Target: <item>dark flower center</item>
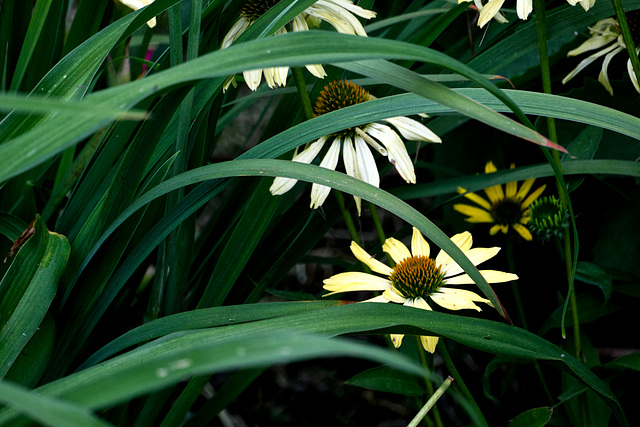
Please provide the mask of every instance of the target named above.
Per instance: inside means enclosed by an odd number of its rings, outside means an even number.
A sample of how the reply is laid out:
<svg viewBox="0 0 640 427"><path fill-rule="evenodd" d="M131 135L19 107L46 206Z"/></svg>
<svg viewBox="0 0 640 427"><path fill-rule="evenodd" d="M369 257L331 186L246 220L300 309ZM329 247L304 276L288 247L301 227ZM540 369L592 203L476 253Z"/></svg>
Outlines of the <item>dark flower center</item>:
<svg viewBox="0 0 640 427"><path fill-rule="evenodd" d="M279 0L249 0L243 4L240 8L240 14L251 21L254 21L258 19L272 7L281 1Z"/></svg>
<svg viewBox="0 0 640 427"><path fill-rule="evenodd" d="M523 215L523 208L521 202L510 198L505 198L491 206L491 214L497 225L498 224L511 226L520 222Z"/></svg>
<svg viewBox="0 0 640 427"><path fill-rule="evenodd" d="M314 108L315 115L318 116L350 106L365 102L370 99L370 94L363 88L350 81L344 80L338 80L330 83L321 91L316 101ZM350 128L334 134L337 136L352 136L355 132Z"/></svg>
<svg viewBox="0 0 640 427"><path fill-rule="evenodd" d="M640 45L640 9L638 9L633 11L627 12L625 14L630 30L631 35L636 48Z"/></svg>
<svg viewBox="0 0 640 427"><path fill-rule="evenodd" d="M414 299L419 297L426 298L443 284L444 276L440 269L435 263L434 259L423 256L413 256L400 261L395 267L390 276L390 280L395 288L407 299Z"/></svg>

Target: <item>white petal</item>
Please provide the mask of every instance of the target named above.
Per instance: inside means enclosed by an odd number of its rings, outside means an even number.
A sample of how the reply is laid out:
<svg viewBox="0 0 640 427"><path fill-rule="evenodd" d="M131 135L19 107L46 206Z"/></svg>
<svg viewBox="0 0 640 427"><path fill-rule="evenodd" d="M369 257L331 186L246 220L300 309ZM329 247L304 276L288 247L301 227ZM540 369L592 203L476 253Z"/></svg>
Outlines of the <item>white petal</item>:
<svg viewBox="0 0 640 427"><path fill-rule="evenodd" d="M523 20L526 20L531 12L532 12L533 8L532 0L517 0L516 8L518 17Z"/></svg>
<svg viewBox="0 0 640 427"><path fill-rule="evenodd" d="M221 45L221 49L224 49L228 47L251 25L251 21L244 17L241 17L232 27L223 40Z"/></svg>
<svg viewBox="0 0 640 427"><path fill-rule="evenodd" d="M473 248L465 252L464 253L475 266L476 266L492 258L500 251L500 247L493 247L491 248ZM455 261L451 260L448 264L440 266L442 271L446 277L454 276L463 272L463 270Z"/></svg>
<svg viewBox="0 0 640 427"><path fill-rule="evenodd" d="M447 288L440 288L437 292L433 293L430 297L433 301L442 307L450 310L473 309L477 311L481 311L481 308L474 303L475 300L484 302L488 301L481 298L476 294L470 291Z"/></svg>
<svg viewBox="0 0 640 427"><path fill-rule="evenodd" d="M460 248L462 252L465 252L471 248L473 242L471 233L467 232L462 232L464 233L459 233L451 237L450 240ZM440 250L435 260L437 266L441 268L445 268L448 264L453 262L452 258L443 250Z"/></svg>
<svg viewBox="0 0 640 427"><path fill-rule="evenodd" d="M478 21L478 25L481 29L483 27L498 13L504 2L504 0L490 0L484 7L481 11L479 17Z"/></svg>
<svg viewBox="0 0 640 427"><path fill-rule="evenodd" d="M439 143L443 141L440 138L428 128L417 121L406 117L401 116L399 117L390 118L383 120L393 125L401 134L406 140L419 141L434 142Z"/></svg>
<svg viewBox="0 0 640 427"><path fill-rule="evenodd" d="M349 136L345 136L343 142L343 162L345 166L345 170L348 175L357 179L360 179L359 169L358 171L357 167L356 153L351 139ZM354 196L355 201L357 209L359 216L361 213L361 198Z"/></svg>
<svg viewBox="0 0 640 427"><path fill-rule="evenodd" d="M401 138L388 126L375 123L371 123L366 127L365 131L384 145L388 152L389 161L394 165L403 179L409 183L416 183L416 178L413 164L408 154L405 146Z"/></svg>
<svg viewBox="0 0 640 427"><path fill-rule="evenodd" d="M340 138L335 138L327 153L320 164L320 166L328 169L335 170L339 158L340 146ZM311 208L315 209L321 206L326 199L330 191L331 187L313 183L311 193Z"/></svg>
<svg viewBox="0 0 640 427"><path fill-rule="evenodd" d="M379 173L373 156L365 141L357 134L354 138L356 155L357 160L356 163L362 180L374 186L379 187L380 181Z"/></svg>
<svg viewBox="0 0 640 427"><path fill-rule="evenodd" d="M593 62L598 58L606 54L615 49L623 50L623 49L615 44L614 44L582 60L574 70L565 77L562 81L563 84L565 84L581 71Z"/></svg>
<svg viewBox="0 0 640 427"><path fill-rule="evenodd" d="M249 88L253 91L257 89L260 84L262 76L262 72L262 69L252 70L242 72L245 79L245 82Z"/></svg>
<svg viewBox="0 0 640 427"><path fill-rule="evenodd" d="M309 163L315 158L322 148L327 138L326 136L319 139L313 143L307 148L293 157L292 161L310 164ZM276 177L270 188L270 192L274 195L282 195L288 191L296 184L298 180L289 178L280 177Z"/></svg>

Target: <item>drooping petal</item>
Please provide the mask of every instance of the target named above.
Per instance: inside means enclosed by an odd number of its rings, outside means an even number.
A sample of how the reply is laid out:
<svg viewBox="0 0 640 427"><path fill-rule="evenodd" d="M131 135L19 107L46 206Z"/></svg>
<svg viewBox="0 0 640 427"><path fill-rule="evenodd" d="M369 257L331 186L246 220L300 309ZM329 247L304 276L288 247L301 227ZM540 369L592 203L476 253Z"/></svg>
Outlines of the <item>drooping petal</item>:
<svg viewBox="0 0 640 427"><path fill-rule="evenodd" d="M341 143L339 138L335 138L327 153L320 164L320 166L328 169L335 170L338 161ZM310 207L314 209L318 208L324 203L330 191L331 187L313 183L311 193L311 202Z"/></svg>
<svg viewBox="0 0 640 427"><path fill-rule="evenodd" d="M384 243L382 247L383 251L389 254L395 263L399 263L403 260L412 256L409 250L403 243L398 240L394 238L387 238Z"/></svg>
<svg viewBox="0 0 640 427"><path fill-rule="evenodd" d="M343 162L345 166L345 170L348 175L357 179L360 179L359 171L357 167L356 153L351 139L349 136L345 136L342 144L343 150ZM356 204L358 214L360 217L361 211L361 198L354 196Z"/></svg>
<svg viewBox="0 0 640 427"><path fill-rule="evenodd" d="M430 353L434 353L439 337L433 336L422 336L420 337L423 348ZM414 307L429 311L432 311L431 307L428 304L423 298L416 298L413 302Z"/></svg>
<svg viewBox="0 0 640 427"><path fill-rule="evenodd" d="M630 76L630 78L634 87L639 94L640 92L640 85L637 77L634 70L630 59L627 62L627 69ZM636 48L636 51L640 51L640 48Z"/></svg>
<svg viewBox="0 0 640 427"><path fill-rule="evenodd" d="M578 74L581 71L597 59L602 56L607 54L611 51L615 49L621 49L617 44L613 44L605 49L601 50L582 60L575 69L566 76L562 81L563 84L565 84Z"/></svg>
<svg viewBox="0 0 640 427"><path fill-rule="evenodd" d="M135 11L147 6L155 0L119 0L121 3ZM155 17L148 21L147 20L147 25L151 28L156 27L156 19Z"/></svg>
<svg viewBox="0 0 640 427"><path fill-rule="evenodd" d="M399 348L401 346L403 338L404 338L404 334L390 334L390 338L395 348Z"/></svg>
<svg viewBox="0 0 640 427"><path fill-rule="evenodd" d="M498 13L504 2L504 0L490 0L483 8L480 13L478 20L478 25L481 29L483 27Z"/></svg>
<svg viewBox="0 0 640 427"><path fill-rule="evenodd" d="M409 183L416 183L416 177L414 168L403 141L390 127L376 123L371 123L365 128L365 132L369 134L383 144L387 151L389 160L395 167L398 172L405 181Z"/></svg>
<svg viewBox="0 0 640 427"><path fill-rule="evenodd" d="M479 270L480 273L485 279L489 284L496 283L501 283L516 280L518 279L518 276L514 274L493 270ZM446 278L446 285L457 285L474 284L475 282L467 274L464 274L453 277Z"/></svg>
<svg viewBox="0 0 640 427"><path fill-rule="evenodd" d="M393 125L401 134L405 139L415 141L424 141L428 142L441 143L442 141L438 136L425 126L417 121L407 117L400 116L386 119L383 120Z"/></svg>
<svg viewBox="0 0 640 427"><path fill-rule="evenodd" d="M527 20L530 13L532 12L533 8L532 0L517 0L516 7L518 17L523 20Z"/></svg>
<svg viewBox="0 0 640 427"><path fill-rule="evenodd" d="M369 267L374 272L388 276L392 273L393 269L381 262L377 260L370 255L356 243L352 241L350 248L355 257Z"/></svg>
<svg viewBox="0 0 640 427"><path fill-rule="evenodd" d="M411 245L411 253L415 256L420 256L429 257L430 253L430 247L428 243L421 233L417 228L413 227L413 231Z"/></svg>
<svg viewBox="0 0 640 427"><path fill-rule="evenodd" d="M620 52L624 50L621 46L606 55L603 61L600 74L598 80L612 96L613 94L613 90L610 84L608 76L608 67L610 62L615 55Z"/></svg>
<svg viewBox="0 0 640 427"><path fill-rule="evenodd" d="M243 16L241 16L239 20L234 24L230 30L226 35L223 40L221 45L221 49L224 49L228 47L250 26L252 22L248 19Z"/></svg>
<svg viewBox="0 0 640 427"><path fill-rule="evenodd" d="M250 89L254 91L259 87L262 77L262 72L261 68L256 70L252 70L244 71L243 74L245 82Z"/></svg>
<svg viewBox="0 0 640 427"><path fill-rule="evenodd" d="M337 293L357 291L383 291L391 287L390 282L386 279L368 273L356 272L343 272L335 275L323 281L324 285L323 288L331 293L324 295L327 296Z"/></svg>
<svg viewBox="0 0 640 427"><path fill-rule="evenodd" d="M357 134L354 136L356 156L357 160L356 162L362 180L374 186L379 187L380 181L379 173L373 155L368 147L366 142Z"/></svg>
<svg viewBox="0 0 640 427"><path fill-rule="evenodd" d="M307 148L293 157L292 161L297 162L305 163L309 164L319 153L327 139L327 137L323 136L313 143ZM288 191L296 184L298 180L289 178L276 177L270 188L270 192L274 195L282 195Z"/></svg>

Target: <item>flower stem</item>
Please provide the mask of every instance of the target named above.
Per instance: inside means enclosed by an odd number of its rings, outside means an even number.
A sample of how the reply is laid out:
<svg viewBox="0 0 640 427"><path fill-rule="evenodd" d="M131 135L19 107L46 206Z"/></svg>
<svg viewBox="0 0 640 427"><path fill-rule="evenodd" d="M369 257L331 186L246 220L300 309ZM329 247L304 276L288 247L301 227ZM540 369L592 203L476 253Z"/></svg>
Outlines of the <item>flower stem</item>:
<svg viewBox="0 0 640 427"><path fill-rule="evenodd" d="M455 379L457 387L462 395L467 401L469 403L470 407L474 409L476 421L477 421L484 426L488 426L485 418L475 400L468 389L454 364L448 351L444 343L444 339L440 338L437 345L437 349L452 377Z"/></svg>
<svg viewBox="0 0 640 427"><path fill-rule="evenodd" d="M611 0L617 17L619 27L622 33L623 39L634 71L637 78L640 78L640 61L636 49L626 17L623 5L621 0Z"/></svg>
<svg viewBox="0 0 640 427"><path fill-rule="evenodd" d="M297 90L300 97L301 102L306 121L314 117L313 111L309 95L306 89L306 85L301 67L292 67L292 72L296 85Z"/></svg>
<svg viewBox="0 0 640 427"><path fill-rule="evenodd" d="M542 84L544 92L548 94L552 94L551 85L551 80L547 36L545 2L544 0L534 0L534 7L536 18L536 23L540 60ZM573 269L572 262L571 241L568 229L564 234L564 255L569 286L569 297L572 309L576 351L576 357L579 357L580 351L580 328L575 293L575 289L573 285ZM551 117L547 117L549 137L554 142L558 142L555 120ZM562 185L560 181L556 179L560 201L563 207L567 207L569 203L568 198L568 192L563 191ZM551 154L554 162L561 172L561 164L559 152L554 149ZM611 0L615 2L620 0Z"/></svg>
<svg viewBox="0 0 640 427"><path fill-rule="evenodd" d="M416 427L420 422L426 415L430 409L434 406L437 401L444 393L449 387L453 381L453 379L450 375L429 399L414 418L408 425L407 427Z"/></svg>
<svg viewBox="0 0 640 427"><path fill-rule="evenodd" d="M372 220L377 233L381 244L383 244L386 240L386 236L383 229L376 207L372 202L368 202L369 207L371 214Z"/></svg>
<svg viewBox="0 0 640 427"><path fill-rule="evenodd" d="M362 247L362 244L357 231L352 217L348 210L345 206L344 195L339 191L335 190L331 192L334 193L338 203L339 208L341 212L346 226L353 241Z"/></svg>
<svg viewBox="0 0 640 427"><path fill-rule="evenodd" d="M431 358L432 364L429 366L426 355L426 351L422 351L423 349L420 336L414 336L416 343L421 364L425 370L433 372L433 358ZM436 405L433 409L433 416L435 423L438 427L445 427L440 416L439 411ZM424 379L428 395L433 395L434 393L433 384L430 379L428 375L424 375ZM427 424L433 425L430 419L427 419ZM425 412L420 419L422 419L426 416L426 412Z"/></svg>

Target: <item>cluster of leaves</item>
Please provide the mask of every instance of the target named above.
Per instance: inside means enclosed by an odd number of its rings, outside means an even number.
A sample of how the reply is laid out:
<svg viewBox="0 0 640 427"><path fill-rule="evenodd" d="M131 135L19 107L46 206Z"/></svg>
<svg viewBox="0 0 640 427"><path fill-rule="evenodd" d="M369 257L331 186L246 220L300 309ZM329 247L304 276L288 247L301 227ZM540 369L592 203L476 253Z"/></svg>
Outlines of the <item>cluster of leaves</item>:
<svg viewBox="0 0 640 427"><path fill-rule="evenodd" d="M439 371L407 342L400 352L379 346L383 332L444 336L471 392L455 387L436 421L502 424L524 412L513 424L544 425L552 410L528 408L555 406L554 425L628 423L639 420L632 381L640 365L635 337L623 329L634 320L632 308L638 299L638 193L640 133L636 95L627 78L613 79L614 99L593 80L574 79L571 92L556 96L541 93L535 20L490 25L485 33L472 25L478 12L443 0L378 2L360 0L359 5L378 11L378 19L367 25L368 38L318 31L268 37L315 1L282 0L254 23L230 49L218 50L220 42L238 16L239 1L159 0L132 14L113 1L40 0L33 2L0 1L0 230L0 253L14 252L0 267L0 402L0 425L22 425L34 421L47 425L207 425L224 410L244 415L234 404L244 390L258 386L266 367L325 357L363 359L373 368L350 380L355 385L401 396L412 417L429 397L425 384L440 383ZM358 267L344 260L340 203L330 199L319 212L308 210L308 182L322 183L376 205L385 226L405 238L410 227L397 227L397 219L414 226L461 265L505 318L518 310L507 286L494 291L447 236L469 227L451 208L458 186L472 191L529 178L566 181L573 208L573 247L577 301L582 328L578 340L562 339L563 309L568 293L566 263L551 244L516 242L512 252L529 329L510 325L492 311L481 319L381 304L346 304L321 298L321 280L332 271ZM429 113L429 127L444 140L437 148L406 145L416 157L418 185L406 186L394 174L384 175L380 190L336 171L288 161L293 150L319 137L384 118ZM330 79L349 78L367 87L378 99L305 121L294 83L278 90L221 90L227 76L247 69L323 63ZM589 25L614 13L611 5L601 0L588 12L562 4L548 11L546 22L555 94L568 91L559 81L576 65L563 59ZM562 176L538 145L549 145L544 118L531 127L528 116L558 118L558 140L573 156L563 156ZM297 178L302 182L284 196L272 197L268 190L274 176ZM503 166L515 161L519 167L487 175L475 175L489 159ZM489 237L478 224L473 237L489 246L503 246L503 236ZM326 84L307 74L312 100ZM364 235L372 229L370 209L365 209L359 224ZM313 414L301 414L288 422L314 424ZM351 423L373 423L366 414L355 413ZM345 339L342 335L367 335L368 342ZM628 10L640 8L640 0L624 2ZM144 23L158 15L158 26L151 30Z"/></svg>

